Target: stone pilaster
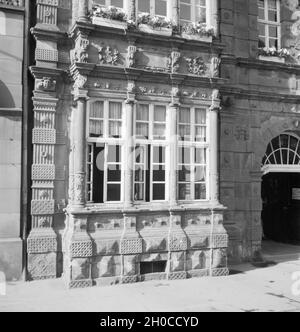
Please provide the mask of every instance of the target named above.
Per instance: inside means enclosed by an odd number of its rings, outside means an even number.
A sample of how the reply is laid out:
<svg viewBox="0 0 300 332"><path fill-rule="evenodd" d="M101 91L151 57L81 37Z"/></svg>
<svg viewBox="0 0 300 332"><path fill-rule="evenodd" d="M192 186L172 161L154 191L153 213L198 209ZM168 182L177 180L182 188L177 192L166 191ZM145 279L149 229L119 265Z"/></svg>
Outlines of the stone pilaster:
<svg viewBox="0 0 300 332"><path fill-rule="evenodd" d="M180 15L179 14L179 0L174 0L172 1L168 1L168 18L172 20L176 26L179 26Z"/></svg>
<svg viewBox="0 0 300 332"><path fill-rule="evenodd" d="M169 201L171 207L177 205L177 168L178 162L177 158L178 154L178 148L177 125L177 115L179 111L179 100L178 101L175 97L173 101L169 106L168 109L167 119L167 123L168 141L170 142L169 147L168 153L169 175Z"/></svg>
<svg viewBox="0 0 300 332"><path fill-rule="evenodd" d="M127 15L129 20L136 21L136 11L137 1L135 0L125 0L125 8L127 11Z"/></svg>
<svg viewBox="0 0 300 332"><path fill-rule="evenodd" d="M215 35L218 36L219 34L219 25L218 4L218 0L209 0L211 1L207 1L207 26L213 28L215 32Z"/></svg>
<svg viewBox="0 0 300 332"><path fill-rule="evenodd" d="M77 20L83 22L89 22L88 14L89 10L89 0L80 0L78 3L78 16Z"/></svg>
<svg viewBox="0 0 300 332"><path fill-rule="evenodd" d="M209 132L210 138L209 142L210 144L210 161L209 166L210 188L210 201L216 205L220 204L219 203L219 116L220 106L219 91L214 89L212 100L212 104L210 108L209 114L210 134Z"/></svg>
<svg viewBox="0 0 300 332"><path fill-rule="evenodd" d="M58 30L57 23L57 17L59 2L59 0L38 0L36 1L37 5L37 26L38 26L44 29L51 30Z"/></svg>
<svg viewBox="0 0 300 332"><path fill-rule="evenodd" d="M134 171L134 150L133 127L133 123L134 125L133 119L135 103L135 100L128 98L125 104L125 116L124 137L125 141L123 158L124 158L124 191L124 207L129 208L133 206L133 200L134 202L133 193L133 187L134 177L133 179Z"/></svg>

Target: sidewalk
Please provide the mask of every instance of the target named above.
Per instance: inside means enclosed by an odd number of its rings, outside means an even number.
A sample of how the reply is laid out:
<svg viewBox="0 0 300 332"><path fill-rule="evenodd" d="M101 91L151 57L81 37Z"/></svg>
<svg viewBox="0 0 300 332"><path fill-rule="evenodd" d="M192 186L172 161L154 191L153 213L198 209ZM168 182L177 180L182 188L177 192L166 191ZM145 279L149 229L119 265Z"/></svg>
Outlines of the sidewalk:
<svg viewBox="0 0 300 332"><path fill-rule="evenodd" d="M191 311L195 312L206 311L234 311L245 312L268 311L300 311L300 298L292 294L291 288L293 282L291 278L293 273L300 270L300 261L290 261L281 263L265 268L256 268L250 264L246 264L234 267L233 275L223 278L212 278L194 279L179 281L160 281L108 287L71 290L66 290L62 280L39 281L39 282L8 284L6 296L0 296L0 312L9 311L82 311L105 312L141 312L181 311L186 312Z"/></svg>

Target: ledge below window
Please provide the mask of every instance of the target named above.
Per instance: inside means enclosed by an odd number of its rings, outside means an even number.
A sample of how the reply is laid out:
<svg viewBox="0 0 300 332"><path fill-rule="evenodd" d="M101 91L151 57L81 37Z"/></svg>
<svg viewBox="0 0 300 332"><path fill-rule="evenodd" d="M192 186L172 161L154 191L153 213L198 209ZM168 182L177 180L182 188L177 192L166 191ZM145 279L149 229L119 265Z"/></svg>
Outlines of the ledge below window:
<svg viewBox="0 0 300 332"><path fill-rule="evenodd" d="M206 36L194 35L196 34L192 35L184 33L182 33L182 38L189 40L194 40L201 41L209 43L212 43L213 39L213 37L211 36Z"/></svg>
<svg viewBox="0 0 300 332"><path fill-rule="evenodd" d="M128 26L126 22L115 20L108 19L100 17L92 17L92 23L96 25L108 27L117 29L121 29L122 30L127 29Z"/></svg>
<svg viewBox="0 0 300 332"><path fill-rule="evenodd" d="M259 60L267 61L270 62L285 63L285 58L274 56L267 56L259 55Z"/></svg>

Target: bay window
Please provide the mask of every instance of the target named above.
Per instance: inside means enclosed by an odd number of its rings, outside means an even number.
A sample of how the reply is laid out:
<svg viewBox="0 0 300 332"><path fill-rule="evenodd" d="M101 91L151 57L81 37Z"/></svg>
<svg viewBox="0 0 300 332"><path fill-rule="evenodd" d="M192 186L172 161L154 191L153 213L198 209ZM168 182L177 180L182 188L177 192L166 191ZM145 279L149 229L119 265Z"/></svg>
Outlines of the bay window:
<svg viewBox="0 0 300 332"><path fill-rule="evenodd" d="M105 7L113 6L119 9L124 9L124 0L94 0L94 4L96 4Z"/></svg>
<svg viewBox="0 0 300 332"><path fill-rule="evenodd" d="M137 10L138 14L141 13L148 13L152 16L158 16L165 17L167 16L167 12L168 0L137 0Z"/></svg>
<svg viewBox="0 0 300 332"><path fill-rule="evenodd" d="M183 24L192 23L206 23L207 21L207 7L206 0L180 0L180 22L183 26Z"/></svg>
<svg viewBox="0 0 300 332"><path fill-rule="evenodd" d="M184 107L180 109L178 117L178 131L179 135L178 158L178 199L182 201L201 200L205 200L208 198L207 181L208 177L207 156L208 151L207 132L207 113L206 109Z"/></svg>
<svg viewBox="0 0 300 332"><path fill-rule="evenodd" d="M258 18L259 38L259 48L265 48L263 47L281 49L281 31L280 4L280 0L258 0L258 10L259 14Z"/></svg>
<svg viewBox="0 0 300 332"><path fill-rule="evenodd" d="M123 144L122 140L122 129L123 107L122 102L100 101L90 103L89 112L89 126L87 166L87 187L88 201L96 203L113 202L118 202L122 200L121 194L122 184L122 148Z"/></svg>
<svg viewBox="0 0 300 332"><path fill-rule="evenodd" d="M136 108L135 117L135 136L136 140L135 155L134 197L134 200L142 202L162 201L166 201L166 108L164 105L142 104L138 104Z"/></svg>

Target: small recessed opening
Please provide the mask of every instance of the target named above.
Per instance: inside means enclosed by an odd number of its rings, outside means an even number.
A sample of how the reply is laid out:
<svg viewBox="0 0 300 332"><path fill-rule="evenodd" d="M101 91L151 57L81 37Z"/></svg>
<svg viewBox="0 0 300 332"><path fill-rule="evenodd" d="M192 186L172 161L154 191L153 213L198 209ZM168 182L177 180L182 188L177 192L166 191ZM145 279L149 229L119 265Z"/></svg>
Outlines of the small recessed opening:
<svg viewBox="0 0 300 332"><path fill-rule="evenodd" d="M156 273L165 273L167 264L167 261L157 261L155 262L141 262L140 265L140 274L142 275Z"/></svg>

